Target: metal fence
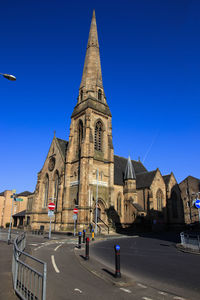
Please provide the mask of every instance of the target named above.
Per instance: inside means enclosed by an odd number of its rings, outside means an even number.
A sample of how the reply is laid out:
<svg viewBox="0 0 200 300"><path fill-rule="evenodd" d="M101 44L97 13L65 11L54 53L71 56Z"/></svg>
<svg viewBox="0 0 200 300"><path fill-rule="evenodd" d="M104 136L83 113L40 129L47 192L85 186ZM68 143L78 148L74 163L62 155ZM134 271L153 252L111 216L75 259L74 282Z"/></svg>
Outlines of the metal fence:
<svg viewBox="0 0 200 300"><path fill-rule="evenodd" d="M46 263L28 254L24 251L26 244L26 237L25 233L23 233L17 237L14 242L13 251L12 270L13 284L15 292L19 296L24 300L46 300L46 279L47 267Z"/></svg>
<svg viewBox="0 0 200 300"><path fill-rule="evenodd" d="M198 251L200 252L200 235L196 234L192 234L181 232L180 234L181 240L181 244L184 248L193 250Z"/></svg>

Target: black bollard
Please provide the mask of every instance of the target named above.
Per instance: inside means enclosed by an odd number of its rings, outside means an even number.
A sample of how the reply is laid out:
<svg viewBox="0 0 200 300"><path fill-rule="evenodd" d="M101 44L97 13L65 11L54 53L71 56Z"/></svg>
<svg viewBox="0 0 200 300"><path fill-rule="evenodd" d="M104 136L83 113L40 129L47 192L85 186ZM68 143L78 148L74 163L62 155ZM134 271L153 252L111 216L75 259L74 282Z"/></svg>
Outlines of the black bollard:
<svg viewBox="0 0 200 300"><path fill-rule="evenodd" d="M81 237L82 233L80 231L78 234L78 248L81 249Z"/></svg>
<svg viewBox="0 0 200 300"><path fill-rule="evenodd" d="M84 228L83 233L83 243L85 243L85 239L86 231Z"/></svg>
<svg viewBox="0 0 200 300"><path fill-rule="evenodd" d="M120 265L120 247L119 245L115 245L114 247L115 251L115 277L117 278L121 278Z"/></svg>
<svg viewBox="0 0 200 300"><path fill-rule="evenodd" d="M88 236L86 239L85 253L85 259L88 260L89 260L89 242L90 240Z"/></svg>

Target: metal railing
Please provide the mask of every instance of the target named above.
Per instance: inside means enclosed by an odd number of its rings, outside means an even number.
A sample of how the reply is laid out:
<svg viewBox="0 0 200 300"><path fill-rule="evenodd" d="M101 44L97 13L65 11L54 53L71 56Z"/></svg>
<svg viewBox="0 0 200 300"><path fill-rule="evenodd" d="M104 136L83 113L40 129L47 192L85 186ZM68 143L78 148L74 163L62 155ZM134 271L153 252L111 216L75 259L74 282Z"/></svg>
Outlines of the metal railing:
<svg viewBox="0 0 200 300"><path fill-rule="evenodd" d="M181 240L181 244L184 248L198 251L200 252L200 235L196 234L191 234L183 232L181 232L180 235Z"/></svg>
<svg viewBox="0 0 200 300"><path fill-rule="evenodd" d="M19 296L24 300L46 300L46 279L47 267L46 263L28 254L24 251L26 244L26 237L25 233L23 233L17 237L14 242L13 251L12 270L13 286L16 293Z"/></svg>
<svg viewBox="0 0 200 300"><path fill-rule="evenodd" d="M100 221L100 227L101 225L101 224L105 227L108 232L109 235L109 227L99 216L97 220L98 220L99 223Z"/></svg>

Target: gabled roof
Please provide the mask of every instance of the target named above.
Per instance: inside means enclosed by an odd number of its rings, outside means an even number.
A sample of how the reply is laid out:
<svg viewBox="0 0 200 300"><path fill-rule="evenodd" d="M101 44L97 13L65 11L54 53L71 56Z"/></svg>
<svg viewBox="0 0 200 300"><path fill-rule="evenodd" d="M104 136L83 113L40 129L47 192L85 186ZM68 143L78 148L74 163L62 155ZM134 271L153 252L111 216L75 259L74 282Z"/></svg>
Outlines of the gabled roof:
<svg viewBox="0 0 200 300"><path fill-rule="evenodd" d="M114 158L114 184L117 185L123 185L124 183L124 176L125 170L127 163L127 158L121 157L115 155ZM137 179L137 174L145 172L147 172L147 170L144 166L140 161L136 161L132 160L132 164L135 171L136 177Z"/></svg>
<svg viewBox="0 0 200 300"><path fill-rule="evenodd" d="M195 182L200 182L200 179L192 176L190 175L188 176L183 180L179 183L179 185L187 180L188 182L197 181Z"/></svg>
<svg viewBox="0 0 200 300"><path fill-rule="evenodd" d="M0 196L4 196L4 192L2 192L1 191Z"/></svg>
<svg viewBox="0 0 200 300"><path fill-rule="evenodd" d="M63 156L65 157L66 150L68 146L68 141L58 138L56 138L60 147L60 149L62 153Z"/></svg>
<svg viewBox="0 0 200 300"><path fill-rule="evenodd" d="M170 180L171 174L166 175L162 176L166 185L168 185Z"/></svg>
<svg viewBox="0 0 200 300"><path fill-rule="evenodd" d="M138 189L143 188L150 187L150 186L152 183L154 178L157 171L158 170L153 170L155 171L140 173L142 174L136 174L136 188Z"/></svg>

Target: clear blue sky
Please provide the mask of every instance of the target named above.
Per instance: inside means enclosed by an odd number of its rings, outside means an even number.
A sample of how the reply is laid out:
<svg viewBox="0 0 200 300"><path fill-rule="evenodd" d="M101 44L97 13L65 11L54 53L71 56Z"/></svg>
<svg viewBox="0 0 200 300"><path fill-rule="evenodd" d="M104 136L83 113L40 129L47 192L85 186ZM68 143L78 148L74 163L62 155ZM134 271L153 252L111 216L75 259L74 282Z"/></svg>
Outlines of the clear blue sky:
<svg viewBox="0 0 200 300"><path fill-rule="evenodd" d="M153 170L158 167L163 175L168 174L172 171L179 182L189 175L199 177L200 163L199 156L200 142L199 127L200 105L200 1L187 0L122 0L108 1L24 0L1 1L0 18L0 35L1 39L0 56L0 72L14 74L17 78L17 82L11 82L1 77L0 82L1 115L0 122L1 145L0 150L0 192L6 189L16 188L18 192L35 189L37 174L43 166L55 129L57 137L68 140L71 114L76 103L83 67L93 7L96 12L104 87L112 115L114 153L126 157L130 154L132 159L141 158L148 170Z"/></svg>

